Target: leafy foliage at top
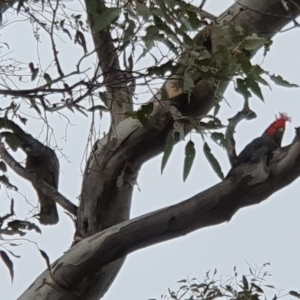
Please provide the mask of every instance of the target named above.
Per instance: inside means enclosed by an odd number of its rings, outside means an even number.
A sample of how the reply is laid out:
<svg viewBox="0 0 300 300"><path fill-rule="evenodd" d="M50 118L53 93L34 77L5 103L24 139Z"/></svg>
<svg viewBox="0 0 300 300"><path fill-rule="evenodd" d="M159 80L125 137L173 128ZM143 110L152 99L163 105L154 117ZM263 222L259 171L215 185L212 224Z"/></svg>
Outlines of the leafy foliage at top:
<svg viewBox="0 0 300 300"><path fill-rule="evenodd" d="M181 285L176 292L172 291L168 288L168 294L161 297L161 299L186 300L190 300L207 299L212 300L216 299L239 300L249 300L270 299L275 300L289 295L298 298L300 296L299 292L293 291L289 291L288 293L282 294L282 290L276 288L272 285L268 284L269 278L271 275L267 269L270 264L266 263L260 268L249 267L249 274L240 276L238 275L236 267L234 267L234 274L232 277L222 276L221 279L217 279L217 272L216 268L213 272L208 271L203 281L199 281L198 279L194 278L190 280L181 280L177 282ZM148 299L152 300L156 299Z"/></svg>
<svg viewBox="0 0 300 300"><path fill-rule="evenodd" d="M293 86L279 76L270 74L259 66L251 64L249 53L263 45L267 52L271 43L251 33L249 29L227 24L221 24L205 19L198 8L182 0L112 1L103 4L95 0L87 0L88 23L84 22L85 16L73 9L72 2L67 6L61 2L30 2L20 1L17 11L19 20L36 23L36 28L33 34L36 43L50 42L52 53L45 62L38 59L35 53L32 53L30 61L24 62L18 57L11 58L4 53L1 64L0 82L4 88L0 89L0 94L12 99L16 111L25 106L32 109L40 116L45 112L53 113L66 109L84 114L97 111L106 112L111 108L102 101L106 83L97 63L91 68L90 58L95 58L95 50L90 45L90 38L87 34L90 29L95 33L102 31L110 33L123 71L128 73L122 80L145 86L148 90L154 89L149 85L152 81L175 74L181 77L181 86L184 92L189 92L200 79L207 79L216 83L220 80L230 80L234 77L237 92L248 98L253 94L263 99L260 84L269 85L263 76L268 76L276 83L285 86ZM62 45L57 43L56 36L65 42L77 55L72 63L73 69L67 66L67 62L61 58ZM201 30L202 34L196 34ZM80 52L76 52L79 46Z"/></svg>

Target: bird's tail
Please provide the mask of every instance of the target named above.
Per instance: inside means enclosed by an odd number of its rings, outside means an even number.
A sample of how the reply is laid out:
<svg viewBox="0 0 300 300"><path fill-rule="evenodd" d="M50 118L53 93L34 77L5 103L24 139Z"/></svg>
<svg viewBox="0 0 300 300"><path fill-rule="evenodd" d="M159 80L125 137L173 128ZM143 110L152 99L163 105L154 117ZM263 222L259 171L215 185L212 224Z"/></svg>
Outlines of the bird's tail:
<svg viewBox="0 0 300 300"><path fill-rule="evenodd" d="M56 204L54 200L46 196L39 192L37 192L40 204L40 208L39 219L40 223L44 225L53 225L57 223L59 219Z"/></svg>

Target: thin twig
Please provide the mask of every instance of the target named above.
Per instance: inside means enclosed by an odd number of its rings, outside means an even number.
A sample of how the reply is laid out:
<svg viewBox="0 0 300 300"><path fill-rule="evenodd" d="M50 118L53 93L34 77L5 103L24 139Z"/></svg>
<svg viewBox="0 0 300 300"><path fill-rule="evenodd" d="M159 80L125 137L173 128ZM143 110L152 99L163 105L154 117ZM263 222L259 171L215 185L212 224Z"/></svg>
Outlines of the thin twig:
<svg viewBox="0 0 300 300"><path fill-rule="evenodd" d="M235 146L235 142L234 137L235 129L238 123L244 119L249 120L256 118L256 113L251 110L250 109L248 105L248 100L245 100L244 108L233 117L229 119L228 118L229 123L225 134L226 142L227 140L226 150L231 166L234 167L238 164L237 160L237 156Z"/></svg>
<svg viewBox="0 0 300 300"><path fill-rule="evenodd" d="M204 4L205 6L206 0L202 0L200 5L199 8L202 9L203 9Z"/></svg>
<svg viewBox="0 0 300 300"><path fill-rule="evenodd" d="M52 6L51 1L49 1L49 6L50 4L52 11L53 9L53 16L50 31L50 36L52 47L54 58L57 68L58 73L62 78L64 75L61 68L59 60L57 55L58 51L57 52L56 46L54 40L54 25L56 24L55 20L57 11L58 10L59 2L60 1L56 1L56 5L54 9Z"/></svg>

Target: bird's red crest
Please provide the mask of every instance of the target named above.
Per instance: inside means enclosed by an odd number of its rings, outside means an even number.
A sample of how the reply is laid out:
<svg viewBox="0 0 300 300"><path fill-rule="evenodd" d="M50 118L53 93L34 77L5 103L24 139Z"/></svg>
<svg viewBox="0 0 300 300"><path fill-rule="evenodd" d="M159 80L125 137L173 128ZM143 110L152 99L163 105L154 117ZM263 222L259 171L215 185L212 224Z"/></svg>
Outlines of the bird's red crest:
<svg viewBox="0 0 300 300"><path fill-rule="evenodd" d="M280 129L285 130L285 125L287 121L289 122L291 121L291 117L290 117L285 113L279 113L279 117L276 117L276 120L270 125L266 131L267 134L271 135L275 133Z"/></svg>

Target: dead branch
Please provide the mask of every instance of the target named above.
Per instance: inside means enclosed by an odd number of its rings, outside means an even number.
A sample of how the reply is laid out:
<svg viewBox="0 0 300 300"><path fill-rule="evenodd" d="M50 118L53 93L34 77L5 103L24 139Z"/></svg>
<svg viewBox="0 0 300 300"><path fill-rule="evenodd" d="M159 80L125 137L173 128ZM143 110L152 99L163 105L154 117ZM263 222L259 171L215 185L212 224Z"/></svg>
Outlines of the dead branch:
<svg viewBox="0 0 300 300"><path fill-rule="evenodd" d="M233 168L238 165L237 156L235 146L235 138L234 140L235 129L238 123L244 119L249 120L250 120L256 117L256 113L249 109L248 104L245 104L242 110L238 112L235 116L229 119L229 123L226 130L225 136L227 143L226 147L225 147L230 163Z"/></svg>

